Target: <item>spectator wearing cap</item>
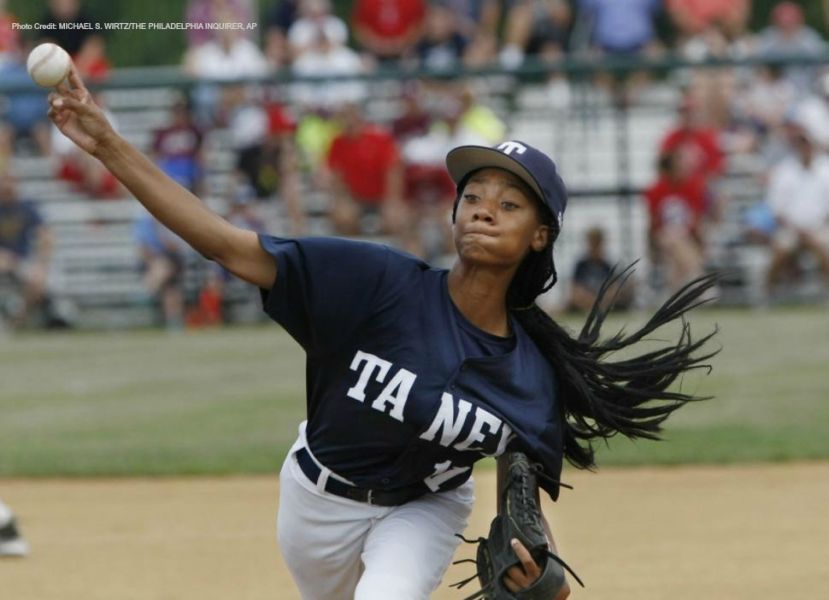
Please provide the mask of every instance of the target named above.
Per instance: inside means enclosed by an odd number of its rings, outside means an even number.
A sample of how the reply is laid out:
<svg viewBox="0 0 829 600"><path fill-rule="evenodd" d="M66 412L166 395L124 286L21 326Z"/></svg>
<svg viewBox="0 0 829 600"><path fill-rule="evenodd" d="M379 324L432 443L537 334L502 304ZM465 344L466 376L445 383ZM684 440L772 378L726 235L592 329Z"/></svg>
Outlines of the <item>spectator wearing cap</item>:
<svg viewBox="0 0 829 600"><path fill-rule="evenodd" d="M351 27L356 40L363 51L379 63L394 63L411 55L422 34L426 14L427 4L424 0L355 0L351 19Z"/></svg>
<svg viewBox="0 0 829 600"><path fill-rule="evenodd" d="M234 197L249 189L255 198L263 202L278 202L284 207L291 235L302 235L305 231L305 218L299 195L298 169L294 136L296 129L295 120L282 104L268 99L263 101L250 90L236 86L232 91L239 96L235 101L235 107L229 121L229 127L232 132L231 143L236 153Z"/></svg>
<svg viewBox="0 0 829 600"><path fill-rule="evenodd" d="M757 46L756 50L759 56L768 57L776 57L820 55L826 48L825 42L815 30L805 24L805 20L802 8L794 2L781 2L774 7L771 17L771 25L758 34ZM792 81L800 91L805 92L808 88L814 73L814 67L792 65L785 67L785 73Z"/></svg>
<svg viewBox="0 0 829 600"><path fill-rule="evenodd" d="M403 226L407 213L403 202L403 170L398 147L391 133L384 128L366 121L357 105L344 105L338 116L342 130L333 140L327 154L326 162L331 200L331 220L335 232L342 235L355 235L363 233L364 217L375 217L379 219L379 232L390 235L397 235Z"/></svg>
<svg viewBox="0 0 829 600"><path fill-rule="evenodd" d="M786 134L792 150L791 154L772 169L768 185L766 201L774 215L777 225L772 238L772 254L767 277L768 293L773 296L786 273L792 271L793 264L801 252L811 253L816 259L823 275L829 282L829 158L818 150L805 127L794 120L786 123Z"/></svg>

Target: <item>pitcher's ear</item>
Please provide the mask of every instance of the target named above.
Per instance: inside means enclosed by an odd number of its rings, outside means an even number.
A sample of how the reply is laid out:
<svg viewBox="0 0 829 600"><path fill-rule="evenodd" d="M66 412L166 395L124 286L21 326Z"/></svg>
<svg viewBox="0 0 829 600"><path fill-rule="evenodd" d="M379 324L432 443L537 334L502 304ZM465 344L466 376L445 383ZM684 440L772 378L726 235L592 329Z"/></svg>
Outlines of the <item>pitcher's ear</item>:
<svg viewBox="0 0 829 600"><path fill-rule="evenodd" d="M531 244L532 250L539 252L543 250L547 247L551 233L550 226L542 224L535 230Z"/></svg>

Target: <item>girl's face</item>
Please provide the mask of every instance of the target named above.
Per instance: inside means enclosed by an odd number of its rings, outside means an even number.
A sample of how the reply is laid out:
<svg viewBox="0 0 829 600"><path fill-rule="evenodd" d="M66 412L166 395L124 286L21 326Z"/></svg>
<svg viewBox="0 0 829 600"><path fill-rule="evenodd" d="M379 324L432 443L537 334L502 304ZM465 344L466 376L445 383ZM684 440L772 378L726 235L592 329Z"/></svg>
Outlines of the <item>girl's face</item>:
<svg viewBox="0 0 829 600"><path fill-rule="evenodd" d="M454 242L460 259L484 265L516 268L530 250L541 251L546 247L550 228L542 222L535 194L516 176L509 172L495 168L485 168L474 173L467 182L461 194L453 227Z"/></svg>

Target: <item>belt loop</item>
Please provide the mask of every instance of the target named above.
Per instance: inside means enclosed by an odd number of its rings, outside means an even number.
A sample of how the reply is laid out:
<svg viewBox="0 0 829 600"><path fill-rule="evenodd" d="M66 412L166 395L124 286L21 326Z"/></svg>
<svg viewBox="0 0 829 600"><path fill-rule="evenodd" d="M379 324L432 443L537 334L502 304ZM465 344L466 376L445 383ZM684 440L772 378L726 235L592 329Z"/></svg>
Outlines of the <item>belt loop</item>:
<svg viewBox="0 0 829 600"><path fill-rule="evenodd" d="M367 496L366 500L367 504L372 505L373 505L373 500L372 495L373 497L373 490L368 488L367 492Z"/></svg>
<svg viewBox="0 0 829 600"><path fill-rule="evenodd" d="M316 482L316 487L319 492L327 492L326 487L329 477L332 472L318 461L311 452L306 443L304 448L309 457L321 471Z"/></svg>
<svg viewBox="0 0 829 600"><path fill-rule="evenodd" d="M326 487L329 477L331 471L326 468L322 467L318 478L316 484L317 490L320 492L326 492Z"/></svg>

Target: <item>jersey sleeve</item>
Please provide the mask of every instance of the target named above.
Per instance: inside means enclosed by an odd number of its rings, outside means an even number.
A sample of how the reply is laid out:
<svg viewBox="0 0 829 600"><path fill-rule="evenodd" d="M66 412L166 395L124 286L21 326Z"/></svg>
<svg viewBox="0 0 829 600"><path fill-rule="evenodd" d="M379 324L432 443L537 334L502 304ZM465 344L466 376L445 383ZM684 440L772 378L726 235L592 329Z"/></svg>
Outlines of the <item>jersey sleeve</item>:
<svg viewBox="0 0 829 600"><path fill-rule="evenodd" d="M389 248L376 244L332 238L285 239L261 234L259 240L263 249L273 256L277 264L276 282L270 290L261 290L264 310L275 321L284 327L308 354L321 355L340 348L372 314L382 285L389 258Z"/></svg>

